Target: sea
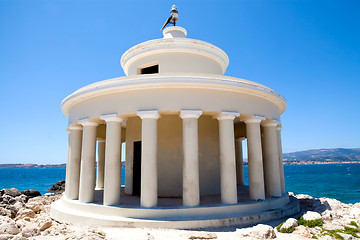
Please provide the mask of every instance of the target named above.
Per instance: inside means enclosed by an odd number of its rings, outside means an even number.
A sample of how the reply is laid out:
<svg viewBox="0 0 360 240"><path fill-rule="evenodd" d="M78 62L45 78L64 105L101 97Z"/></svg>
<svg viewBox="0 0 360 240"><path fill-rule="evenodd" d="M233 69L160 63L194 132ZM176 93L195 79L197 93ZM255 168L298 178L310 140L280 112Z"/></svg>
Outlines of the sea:
<svg viewBox="0 0 360 240"><path fill-rule="evenodd" d="M295 194L307 194L318 198L323 197L334 198L345 203L353 203L360 202L360 164L321 164L317 165L284 165L286 190ZM45 194L50 187L56 182L60 180L65 180L65 168L47 168L43 169L33 168L2 168L0 171L0 189L14 187L21 191L31 189L38 190L41 194ZM248 169L245 165L244 172L245 184L248 185ZM125 169L122 167L122 184L125 184Z"/></svg>

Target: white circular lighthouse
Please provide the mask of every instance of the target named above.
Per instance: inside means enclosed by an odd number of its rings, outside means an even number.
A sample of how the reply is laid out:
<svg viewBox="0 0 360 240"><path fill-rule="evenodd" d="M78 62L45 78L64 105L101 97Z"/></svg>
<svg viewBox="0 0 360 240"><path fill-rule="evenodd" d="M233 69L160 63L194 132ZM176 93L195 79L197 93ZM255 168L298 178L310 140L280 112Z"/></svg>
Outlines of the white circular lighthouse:
<svg viewBox="0 0 360 240"><path fill-rule="evenodd" d="M163 38L143 42L131 48L122 55L121 64L126 76L99 82L83 87L64 99L61 110L69 119L69 146L65 193L61 200L52 205L51 216L60 221L92 225L187 228L235 225L246 225L294 214L299 210L297 202L288 196L285 187L280 134L281 129L280 116L287 106L284 98L266 86L250 81L224 75L229 62L227 54L219 48L207 42L187 38L185 28L174 26L163 29ZM248 186L244 185L242 141L247 138L248 166ZM121 146L125 142L125 186L121 186Z"/></svg>

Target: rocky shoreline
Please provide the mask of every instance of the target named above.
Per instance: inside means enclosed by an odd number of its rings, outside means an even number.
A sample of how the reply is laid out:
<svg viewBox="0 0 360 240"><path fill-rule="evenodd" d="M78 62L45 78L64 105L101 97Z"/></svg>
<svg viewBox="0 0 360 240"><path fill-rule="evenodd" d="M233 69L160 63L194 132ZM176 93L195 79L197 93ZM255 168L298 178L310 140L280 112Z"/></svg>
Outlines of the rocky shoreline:
<svg viewBox="0 0 360 240"><path fill-rule="evenodd" d="M83 227L58 222L50 218L50 207L51 203L59 199L62 195L62 182L59 182L51 188L58 193L48 193L43 196L36 190L27 190L20 193L17 189L13 188L9 189L2 189L0 192L0 240L7 239L19 240L26 239L142 239L146 240L163 239L296 239L319 239L323 240L338 239L350 240L360 238L360 203L352 204L345 204L335 199L323 198L314 198L308 195L299 194L295 196L299 201L301 207L301 211L298 215L291 218L279 220L246 228L238 228L234 227L210 229L204 229L196 231L192 230L155 229L137 228L105 228Z"/></svg>

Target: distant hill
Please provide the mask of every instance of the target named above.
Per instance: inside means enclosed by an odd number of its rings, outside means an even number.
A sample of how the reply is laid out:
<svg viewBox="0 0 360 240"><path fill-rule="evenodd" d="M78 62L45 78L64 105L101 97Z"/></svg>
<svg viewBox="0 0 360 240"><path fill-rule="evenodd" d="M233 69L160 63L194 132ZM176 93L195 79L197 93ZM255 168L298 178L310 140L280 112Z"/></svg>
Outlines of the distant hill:
<svg viewBox="0 0 360 240"><path fill-rule="evenodd" d="M65 168L66 166L66 164L47 164L43 165L33 164L0 164L0 168Z"/></svg>
<svg viewBox="0 0 360 240"><path fill-rule="evenodd" d="M297 163L301 163L305 164L308 163L332 163L337 162L335 163L348 162L360 162L360 148L347 149L343 148L334 148L332 149L317 149L288 153L284 153L283 156L284 161L291 164L292 163L296 164Z"/></svg>

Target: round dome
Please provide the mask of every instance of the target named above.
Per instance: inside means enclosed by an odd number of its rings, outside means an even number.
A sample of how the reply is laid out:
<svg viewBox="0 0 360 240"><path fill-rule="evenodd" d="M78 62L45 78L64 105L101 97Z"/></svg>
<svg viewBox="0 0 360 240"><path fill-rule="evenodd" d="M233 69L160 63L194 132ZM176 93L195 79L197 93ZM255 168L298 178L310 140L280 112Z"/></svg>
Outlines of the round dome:
<svg viewBox="0 0 360 240"><path fill-rule="evenodd" d="M143 70L153 66L149 73L172 73L177 72L219 74L224 74L229 63L229 59L226 53L218 47L206 42L198 40L186 38L187 32L183 27L173 26L163 30L164 39L157 39L144 42L137 45L131 48L124 53L121 59L121 65L126 75L130 76L131 75L143 74Z"/></svg>

